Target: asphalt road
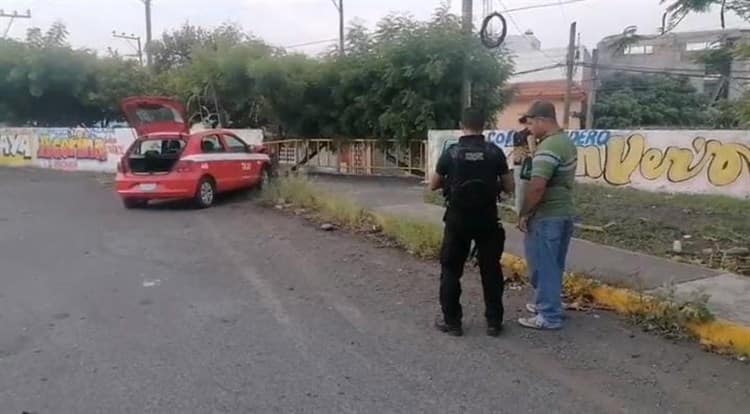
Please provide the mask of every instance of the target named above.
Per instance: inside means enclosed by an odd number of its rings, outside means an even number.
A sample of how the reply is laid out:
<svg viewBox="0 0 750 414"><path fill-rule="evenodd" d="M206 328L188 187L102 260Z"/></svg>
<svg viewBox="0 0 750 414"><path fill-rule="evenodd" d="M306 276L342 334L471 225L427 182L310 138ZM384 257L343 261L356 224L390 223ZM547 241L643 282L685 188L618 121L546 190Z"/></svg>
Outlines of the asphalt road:
<svg viewBox="0 0 750 414"><path fill-rule="evenodd" d="M551 413L656 413L745 412L750 404L750 366L700 351L694 343L674 343L640 332L611 315L570 313L567 329L555 333L525 331L510 322L502 338L486 338L481 317L481 292L476 274L465 275L466 338L445 337L431 328L436 313L437 267L357 236L323 232L299 218L259 207L245 197L233 198L210 210L197 211L176 207L123 211L108 184L92 176L41 171L1 169L0 174L0 413L327 413L350 412L373 413ZM507 318L517 317L529 292L508 292Z"/></svg>

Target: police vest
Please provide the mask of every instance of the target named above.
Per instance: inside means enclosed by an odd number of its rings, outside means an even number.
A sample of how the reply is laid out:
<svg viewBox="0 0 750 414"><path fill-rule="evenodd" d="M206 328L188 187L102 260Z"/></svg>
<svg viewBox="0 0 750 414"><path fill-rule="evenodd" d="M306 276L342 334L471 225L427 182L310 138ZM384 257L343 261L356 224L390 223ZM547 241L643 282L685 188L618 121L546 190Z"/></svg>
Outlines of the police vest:
<svg viewBox="0 0 750 414"><path fill-rule="evenodd" d="M489 208L494 208L499 191L498 184L497 170L500 157L498 153L501 150L491 143L483 141L479 142L458 142L447 149L453 164L448 178L449 196L449 205L453 208L467 212L487 210Z"/></svg>

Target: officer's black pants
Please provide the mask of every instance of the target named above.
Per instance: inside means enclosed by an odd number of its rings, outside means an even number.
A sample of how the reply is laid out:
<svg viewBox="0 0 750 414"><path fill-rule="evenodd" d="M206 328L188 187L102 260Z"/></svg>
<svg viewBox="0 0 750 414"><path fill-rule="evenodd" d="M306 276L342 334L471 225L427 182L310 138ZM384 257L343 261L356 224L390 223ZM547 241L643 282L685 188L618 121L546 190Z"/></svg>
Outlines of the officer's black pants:
<svg viewBox="0 0 750 414"><path fill-rule="evenodd" d="M501 225L497 222L496 215L487 219L470 222L459 217L451 217L450 213L446 216L443 242L441 252L441 268L440 301L445 322L449 324L460 324L462 317L462 308L460 303L461 287L460 280L462 276L465 263L469 254L472 240L476 243L478 250L478 259L482 282L485 304L485 314L488 324L499 325L503 319L503 311L502 297L504 289L504 281L499 261L505 241L505 232Z"/></svg>

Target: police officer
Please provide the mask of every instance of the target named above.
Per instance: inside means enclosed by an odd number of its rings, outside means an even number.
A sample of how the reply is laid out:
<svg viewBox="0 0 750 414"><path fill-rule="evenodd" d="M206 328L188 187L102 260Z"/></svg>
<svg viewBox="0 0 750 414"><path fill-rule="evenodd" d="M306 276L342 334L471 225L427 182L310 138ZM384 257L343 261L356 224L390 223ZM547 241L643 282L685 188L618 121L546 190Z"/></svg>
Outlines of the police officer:
<svg viewBox="0 0 750 414"><path fill-rule="evenodd" d="M504 245L505 233L498 221L496 201L500 190L511 195L514 191L513 182L504 152L493 144L487 142L482 134L486 120L478 110L469 108L464 111L462 122L463 134L458 143L449 147L439 158L436 170L430 181L430 190L447 189L448 200L444 218L445 226L441 257L440 301L443 317L436 322L436 326L440 331L455 336L462 336L462 310L460 302L461 288L460 281L472 240L478 248L479 262L485 301L485 316L488 324L487 335L498 336L502 330L503 312L502 297L504 285L499 259Z"/></svg>

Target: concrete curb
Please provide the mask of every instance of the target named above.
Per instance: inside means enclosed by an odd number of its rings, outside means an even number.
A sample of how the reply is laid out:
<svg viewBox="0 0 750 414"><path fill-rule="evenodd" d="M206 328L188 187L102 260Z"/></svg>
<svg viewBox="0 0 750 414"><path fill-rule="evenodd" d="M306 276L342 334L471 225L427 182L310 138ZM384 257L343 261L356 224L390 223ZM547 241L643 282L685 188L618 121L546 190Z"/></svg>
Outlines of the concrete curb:
<svg viewBox="0 0 750 414"><path fill-rule="evenodd" d="M744 325L726 320L716 319L711 321L703 322L689 323L684 327L695 336L706 350L721 353L729 353L741 356L750 357L750 326ZM639 293L631 289L610 287L604 283L592 289L591 293L594 303L612 309L618 314L627 315L639 311L654 311L663 301L653 296ZM520 276L526 276L528 267L524 258L510 254L504 253L501 261L504 266ZM595 281L595 279L585 278L590 281ZM565 276L572 276L568 272Z"/></svg>

